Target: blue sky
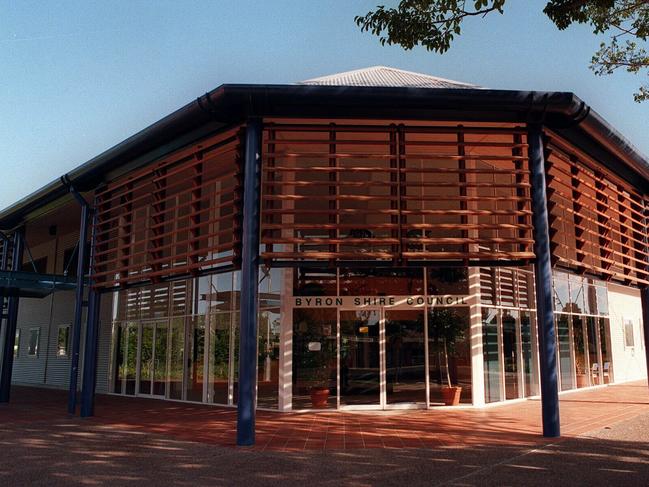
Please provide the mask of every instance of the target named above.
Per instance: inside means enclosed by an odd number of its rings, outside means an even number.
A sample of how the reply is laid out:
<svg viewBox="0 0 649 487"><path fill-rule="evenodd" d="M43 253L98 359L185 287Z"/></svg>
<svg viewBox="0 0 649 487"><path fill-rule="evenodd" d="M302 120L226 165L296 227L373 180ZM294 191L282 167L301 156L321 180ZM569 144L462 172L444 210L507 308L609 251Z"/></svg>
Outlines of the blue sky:
<svg viewBox="0 0 649 487"><path fill-rule="evenodd" d="M310 0L116 1L112 2L0 0L0 197L3 208L222 83L289 83L322 75L375 65L385 65L483 85L489 88L574 91L648 155L649 102L634 104L632 94L643 79L624 73L601 78L589 71L588 62L601 41L581 25L560 33L541 13L544 0L511 1L505 16L493 15L485 21L473 20L465 25L465 32L444 56L417 49L407 52L396 46L382 47L372 35L360 33L352 19L379 4L396 4L396 0Z"/></svg>

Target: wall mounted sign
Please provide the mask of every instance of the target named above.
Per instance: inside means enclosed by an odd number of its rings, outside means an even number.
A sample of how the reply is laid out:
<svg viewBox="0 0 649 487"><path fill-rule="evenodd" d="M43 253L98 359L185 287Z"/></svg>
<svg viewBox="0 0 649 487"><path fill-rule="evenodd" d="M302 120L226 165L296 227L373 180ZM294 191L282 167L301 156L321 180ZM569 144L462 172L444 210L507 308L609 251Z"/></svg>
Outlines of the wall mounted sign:
<svg viewBox="0 0 649 487"><path fill-rule="evenodd" d="M419 295L411 296L313 296L293 297L293 307L298 308L325 308L338 307L354 309L361 308L390 307L415 308L432 307L446 307L469 306L469 297L465 295L431 295L427 296Z"/></svg>

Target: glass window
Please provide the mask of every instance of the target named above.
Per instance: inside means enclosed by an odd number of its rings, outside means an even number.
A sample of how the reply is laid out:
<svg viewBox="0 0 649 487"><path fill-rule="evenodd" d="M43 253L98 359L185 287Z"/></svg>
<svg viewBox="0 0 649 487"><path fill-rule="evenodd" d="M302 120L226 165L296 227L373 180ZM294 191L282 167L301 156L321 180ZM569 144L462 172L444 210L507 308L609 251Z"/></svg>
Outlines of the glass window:
<svg viewBox="0 0 649 487"><path fill-rule="evenodd" d="M586 308L585 303L584 280L582 277L573 275L571 274L569 279L570 287L570 311L574 313L584 313Z"/></svg>
<svg viewBox="0 0 649 487"><path fill-rule="evenodd" d="M340 295L355 296L410 295L424 295L423 276L423 268L408 268L404 269L394 268L374 268L370 269L340 269ZM447 294L462 294L462 293L449 293Z"/></svg>
<svg viewBox="0 0 649 487"><path fill-rule="evenodd" d="M634 325L633 321L629 319L624 319L624 339L625 347L630 348L635 347L634 338Z"/></svg>
<svg viewBox="0 0 649 487"><path fill-rule="evenodd" d="M67 358L69 355L69 346L71 325L63 325L58 327L57 344L57 357Z"/></svg>
<svg viewBox="0 0 649 487"><path fill-rule="evenodd" d="M33 357L37 357L38 353L39 345L40 332L40 328L30 328L29 331L28 344L27 355Z"/></svg>
<svg viewBox="0 0 649 487"><path fill-rule="evenodd" d="M612 364L610 352L610 322L608 318L599 318L599 338L601 347L602 365L602 373L603 383L609 383L613 381L613 377Z"/></svg>
<svg viewBox="0 0 649 487"><path fill-rule="evenodd" d="M519 380L519 346L518 323L518 311L506 310L502 310L502 340L503 346L505 399L514 399L520 397L521 394Z"/></svg>
<svg viewBox="0 0 649 487"><path fill-rule="evenodd" d="M608 297L607 288L604 286L596 286L595 291L596 292L597 310L599 315L608 315Z"/></svg>
<svg viewBox="0 0 649 487"><path fill-rule="evenodd" d="M435 294L467 295L469 293L468 284L468 269L465 267L439 267L428 269L427 282L428 294Z"/></svg>
<svg viewBox="0 0 649 487"><path fill-rule="evenodd" d="M293 309L293 409L300 409L318 407L336 407L337 355L336 337L337 313L336 308L310 309Z"/></svg>
<svg viewBox="0 0 649 487"><path fill-rule="evenodd" d="M16 332L15 336L14 349L14 357L18 357L19 356L20 344L20 329L17 329Z"/></svg>
<svg viewBox="0 0 649 487"><path fill-rule="evenodd" d="M501 375L499 341L498 318L498 310L494 309L483 309L482 316L483 350L484 370L485 400L487 403L501 401Z"/></svg>
<svg viewBox="0 0 649 487"><path fill-rule="evenodd" d="M429 310L428 321L430 400L432 404L443 403L442 387L449 385L455 387L461 387L460 398L460 403L471 403L472 399L471 384L472 386L471 365L470 329L470 312L468 308L434 308Z"/></svg>
<svg viewBox="0 0 649 487"><path fill-rule="evenodd" d="M556 314L556 329L557 351L559 359L559 366L561 381L561 390L568 390L574 388L573 373L573 364L570 331L571 330L570 315L566 314Z"/></svg>
<svg viewBox="0 0 649 487"><path fill-rule="evenodd" d="M589 370L585 336L585 323L587 317L577 315L573 315L572 319L573 331L573 339L575 360L576 380L576 384L578 388L587 387L589 384Z"/></svg>
<svg viewBox="0 0 649 487"><path fill-rule="evenodd" d="M569 305L570 301L568 280L567 280L562 273L561 275L555 275L554 282L554 295L555 311L560 312L566 312L570 309Z"/></svg>

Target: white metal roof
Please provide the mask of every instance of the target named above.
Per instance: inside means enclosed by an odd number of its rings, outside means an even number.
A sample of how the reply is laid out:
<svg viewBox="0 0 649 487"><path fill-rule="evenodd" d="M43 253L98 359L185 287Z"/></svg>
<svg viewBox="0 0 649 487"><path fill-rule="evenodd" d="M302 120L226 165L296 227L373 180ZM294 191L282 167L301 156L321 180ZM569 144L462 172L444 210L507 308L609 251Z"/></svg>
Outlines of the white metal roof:
<svg viewBox="0 0 649 487"><path fill-rule="evenodd" d="M302 81L297 83L303 85L348 86L379 87L395 87L472 89L480 88L479 86L419 73L383 66L374 66L366 68L334 74Z"/></svg>

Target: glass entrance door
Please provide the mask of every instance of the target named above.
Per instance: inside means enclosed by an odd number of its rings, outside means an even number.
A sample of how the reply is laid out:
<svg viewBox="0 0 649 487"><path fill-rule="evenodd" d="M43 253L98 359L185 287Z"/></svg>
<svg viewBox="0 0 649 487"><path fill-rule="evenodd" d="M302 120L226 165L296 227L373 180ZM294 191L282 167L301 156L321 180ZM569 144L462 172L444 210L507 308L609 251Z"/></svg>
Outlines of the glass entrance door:
<svg viewBox="0 0 649 487"><path fill-rule="evenodd" d="M385 332L385 390L387 405L401 404L426 403L426 360L424 318L424 312L417 310L386 310L384 314Z"/></svg>
<svg viewBox="0 0 649 487"><path fill-rule="evenodd" d="M381 405L381 359L382 355L381 348L382 337L381 324L381 314L379 309L364 309L352 311L340 311L340 341L339 345L340 355L340 406L370 406L374 408Z"/></svg>
<svg viewBox="0 0 649 487"><path fill-rule="evenodd" d="M417 404L426 405L426 348L424 314L423 310L377 309L341 310L339 315L340 385L340 406L354 408L386 408Z"/></svg>

